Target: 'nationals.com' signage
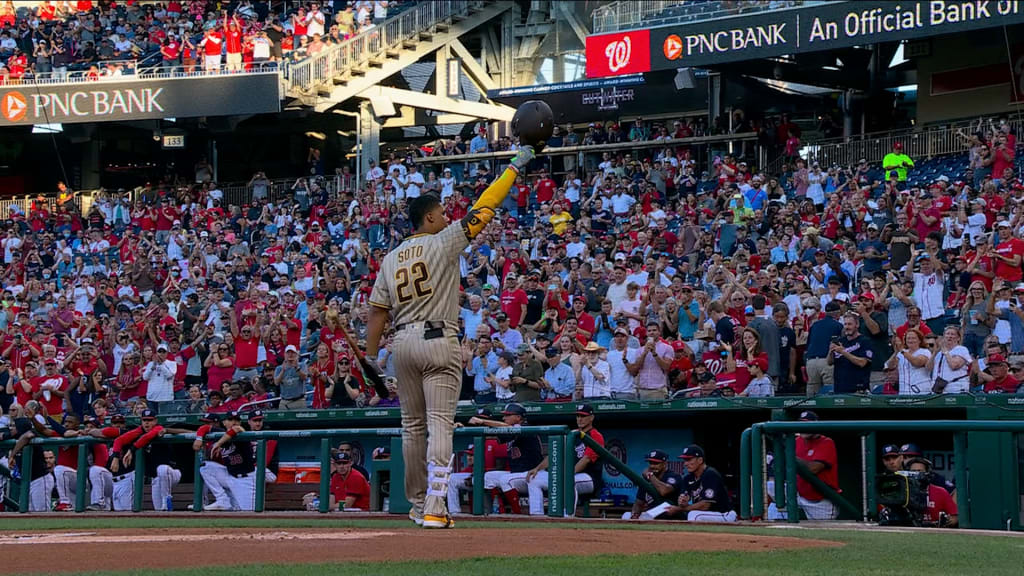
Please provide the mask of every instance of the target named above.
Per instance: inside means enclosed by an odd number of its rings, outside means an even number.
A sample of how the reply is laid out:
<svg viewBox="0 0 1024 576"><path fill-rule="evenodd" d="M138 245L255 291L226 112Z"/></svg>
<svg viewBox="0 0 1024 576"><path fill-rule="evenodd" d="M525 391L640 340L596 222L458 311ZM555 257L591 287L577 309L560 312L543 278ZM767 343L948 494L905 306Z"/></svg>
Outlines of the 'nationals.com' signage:
<svg viewBox="0 0 1024 576"><path fill-rule="evenodd" d="M128 77L114 81L103 80L84 83L8 86L0 87L0 126L51 123L74 123L210 116L221 116L280 112L279 77L275 72L212 77L169 79L132 80Z"/></svg>
<svg viewBox="0 0 1024 576"><path fill-rule="evenodd" d="M839 2L762 12L683 25L674 25L591 36L586 38L586 74L592 78L748 60L953 33L1024 22L1024 3L1016 0L937 1L914 1L902 2L866 0L854 2Z"/></svg>

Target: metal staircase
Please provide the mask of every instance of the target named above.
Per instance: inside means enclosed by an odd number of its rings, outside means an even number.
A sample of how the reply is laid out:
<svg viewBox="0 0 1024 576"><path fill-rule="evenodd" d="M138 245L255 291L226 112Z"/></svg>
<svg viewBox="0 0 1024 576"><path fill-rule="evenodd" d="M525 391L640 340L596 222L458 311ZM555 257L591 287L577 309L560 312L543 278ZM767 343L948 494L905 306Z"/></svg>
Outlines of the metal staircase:
<svg viewBox="0 0 1024 576"><path fill-rule="evenodd" d="M467 32L512 8L513 2L506 1L456 0L438 0L422 3L343 43L329 48L310 58L292 65L284 74L285 94L322 111L334 106L381 82Z"/></svg>

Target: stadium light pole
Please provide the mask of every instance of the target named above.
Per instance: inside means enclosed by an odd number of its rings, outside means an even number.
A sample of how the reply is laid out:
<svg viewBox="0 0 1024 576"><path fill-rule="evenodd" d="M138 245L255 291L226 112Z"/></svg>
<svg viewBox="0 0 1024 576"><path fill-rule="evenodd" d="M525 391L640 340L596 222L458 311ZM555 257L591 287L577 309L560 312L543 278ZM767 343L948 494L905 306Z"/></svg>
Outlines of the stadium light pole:
<svg viewBox="0 0 1024 576"><path fill-rule="evenodd" d="M361 114L358 112L352 112L340 109L337 109L333 111L338 114L355 118L356 124L356 158L357 162L356 167L356 188L358 191L361 187L362 148L361 133Z"/></svg>

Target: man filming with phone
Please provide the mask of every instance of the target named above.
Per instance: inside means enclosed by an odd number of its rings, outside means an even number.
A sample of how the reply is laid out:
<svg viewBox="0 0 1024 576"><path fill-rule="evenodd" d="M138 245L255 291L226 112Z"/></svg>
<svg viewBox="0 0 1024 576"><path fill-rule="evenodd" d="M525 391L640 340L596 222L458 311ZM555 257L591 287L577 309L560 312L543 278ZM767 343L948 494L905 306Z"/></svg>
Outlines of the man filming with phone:
<svg viewBox="0 0 1024 576"><path fill-rule="evenodd" d="M828 364L834 367L834 394L864 393L868 391L873 353L870 339L859 332L860 317L854 313L847 313L843 318L843 328L841 336L831 338L827 360Z"/></svg>

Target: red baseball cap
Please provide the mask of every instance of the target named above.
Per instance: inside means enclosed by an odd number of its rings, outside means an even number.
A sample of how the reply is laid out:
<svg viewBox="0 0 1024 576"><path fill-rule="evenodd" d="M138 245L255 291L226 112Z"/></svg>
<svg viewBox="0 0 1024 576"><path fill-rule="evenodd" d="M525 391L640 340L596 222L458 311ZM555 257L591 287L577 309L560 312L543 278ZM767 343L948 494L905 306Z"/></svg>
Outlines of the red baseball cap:
<svg viewBox="0 0 1024 576"><path fill-rule="evenodd" d="M896 142L893 144L893 148L896 149L902 149L903 147L902 143L900 142Z"/></svg>
<svg viewBox="0 0 1024 576"><path fill-rule="evenodd" d="M686 343L680 340L672 341L672 346L673 350L677 352L684 350L688 347Z"/></svg>

